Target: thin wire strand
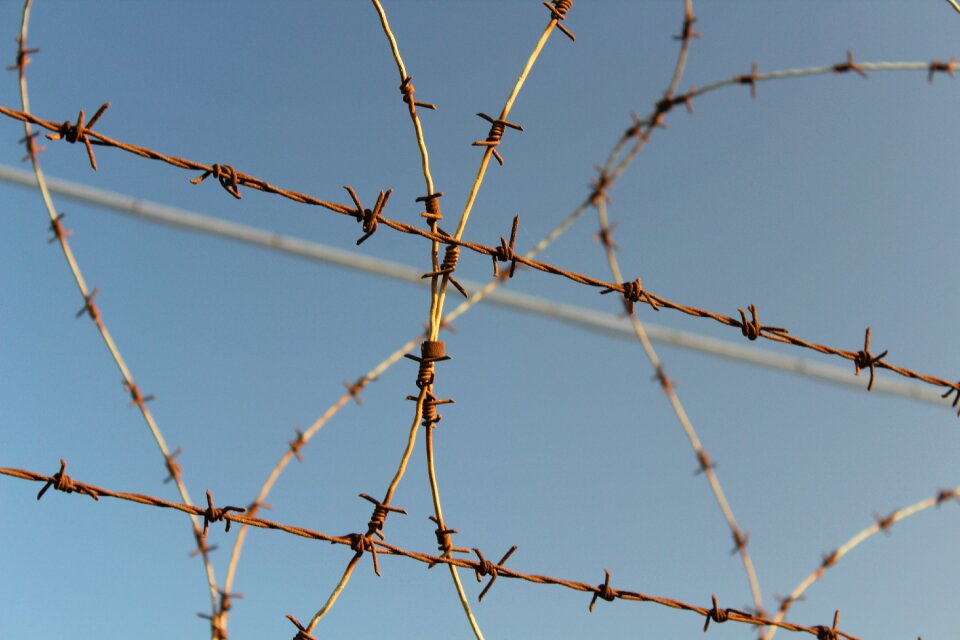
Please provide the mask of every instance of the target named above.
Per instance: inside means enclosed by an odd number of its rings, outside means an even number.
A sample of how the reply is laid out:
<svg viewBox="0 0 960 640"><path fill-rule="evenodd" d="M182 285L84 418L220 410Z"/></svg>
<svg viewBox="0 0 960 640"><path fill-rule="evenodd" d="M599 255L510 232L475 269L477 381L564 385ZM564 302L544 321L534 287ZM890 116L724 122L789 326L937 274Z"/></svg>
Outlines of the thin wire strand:
<svg viewBox="0 0 960 640"><path fill-rule="evenodd" d="M940 491L934 496L917 502L905 508L895 510L886 517L875 517L876 522L872 525L865 528L853 536L834 551L825 556L818 567L799 583L787 597L782 599L780 608L774 618L777 622L782 621L793 604L801 599L806 590L825 575L827 569L831 568L841 559L862 543L881 532L888 532L891 526L909 517L933 507L938 507L947 500L960 500L960 486L953 489ZM777 630L776 625L764 639L772 640Z"/></svg>
<svg viewBox="0 0 960 640"><path fill-rule="evenodd" d="M38 188L50 220L51 227L79 291L85 303L85 311L92 319L122 377L126 389L131 392L133 403L138 409L163 457L167 468L181 498L189 506L193 502L179 472L180 467L173 460L170 450L152 413L146 406L146 399L141 395L130 370L102 318L102 314L92 301L95 292L90 291L67 238L69 234L61 225L61 216L57 212L40 164L31 124L24 120L24 138ZM215 573L196 517L190 517L195 541L204 566L204 571L211 600L211 633L214 640L219 640L218 621L218 592ZM32 0L25 0L22 13L17 64L20 96L23 112L30 113L30 105L26 71L29 51L26 44L29 27Z"/></svg>

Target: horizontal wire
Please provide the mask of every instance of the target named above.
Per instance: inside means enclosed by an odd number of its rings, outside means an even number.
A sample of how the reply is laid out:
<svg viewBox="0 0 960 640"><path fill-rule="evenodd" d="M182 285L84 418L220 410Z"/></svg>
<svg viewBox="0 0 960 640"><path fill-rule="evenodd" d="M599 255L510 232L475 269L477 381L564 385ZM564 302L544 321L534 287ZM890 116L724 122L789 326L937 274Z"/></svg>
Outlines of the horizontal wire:
<svg viewBox="0 0 960 640"><path fill-rule="evenodd" d="M56 178L47 178L50 190L66 198L105 208L146 221L241 242L306 259L403 281L420 286L429 286L429 281L422 279L422 270L395 262L374 258L313 242L199 214L176 208ZM656 342L722 358L777 370L851 388L866 390L862 380L850 376L848 369L774 352L645 322L649 337ZM627 318L517 292L497 290L487 296L489 302L508 309L548 317L607 336L631 340L636 339ZM951 401L935 390L898 380L876 379L873 391L949 408ZM31 173L0 164L0 181L35 189L35 182ZM478 290L484 285L463 279L462 283L469 291Z"/></svg>

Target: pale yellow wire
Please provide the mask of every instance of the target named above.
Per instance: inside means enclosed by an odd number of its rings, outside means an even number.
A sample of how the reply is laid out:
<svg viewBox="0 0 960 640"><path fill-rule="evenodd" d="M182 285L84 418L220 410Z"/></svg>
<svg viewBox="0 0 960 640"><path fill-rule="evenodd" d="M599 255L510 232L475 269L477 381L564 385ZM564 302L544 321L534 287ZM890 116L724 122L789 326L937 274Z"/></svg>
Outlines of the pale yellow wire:
<svg viewBox="0 0 960 640"><path fill-rule="evenodd" d="M954 9L959 13L960 13L960 4L958 4L957 0L947 0Z"/></svg>
<svg viewBox="0 0 960 640"><path fill-rule="evenodd" d="M830 566L834 566L842 558L863 542L892 525L911 516L943 503L945 500L960 498L960 485L951 490L940 492L936 496L919 501L905 508L896 510L885 518L885 527L878 522L860 531L848 540L833 553L833 560ZM812 572L795 587L785 601L796 602L808 588L825 574L825 567L822 565ZM782 621L786 613L782 606L773 619L777 622ZM775 626L765 638L771 640L777 631Z"/></svg>
<svg viewBox="0 0 960 640"><path fill-rule="evenodd" d="M95 323L108 350L128 387L132 389L135 385L135 381L118 348L104 323ZM85 301L89 300L90 291L66 237L59 237L59 244L78 288ZM51 223L56 223L58 216L41 167L36 152L29 154L40 192ZM165 461L170 460L170 452L165 440L152 414L141 401L137 405ZM212 625L216 623L218 604L218 592L214 570L206 553L201 553L204 564L211 599ZM29 96L25 71L26 61L24 58L19 66L19 84L22 108L24 113L30 113ZM21 49L26 49L26 44L32 0L25 0L22 15L20 38ZM175 474L171 474L182 500L188 505L193 505L186 487L181 478ZM202 535L196 515L190 517L196 538L199 539ZM24 122L24 132L28 139L33 130L28 122Z"/></svg>

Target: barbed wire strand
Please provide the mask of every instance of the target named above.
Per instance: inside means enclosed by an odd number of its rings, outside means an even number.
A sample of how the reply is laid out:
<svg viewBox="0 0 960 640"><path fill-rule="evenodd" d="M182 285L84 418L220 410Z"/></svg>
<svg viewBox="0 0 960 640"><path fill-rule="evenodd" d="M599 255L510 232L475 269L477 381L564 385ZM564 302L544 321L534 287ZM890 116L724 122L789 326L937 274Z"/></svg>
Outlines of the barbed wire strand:
<svg viewBox="0 0 960 640"><path fill-rule="evenodd" d="M535 584L555 585L592 595L591 607L599 598L610 603L616 600L647 602L678 610L690 612L718 623L730 621L757 626L775 626L786 631L807 633L818 638L844 638L848 640L862 640L856 636L837 628L836 616L832 628L825 625L809 626L769 619L734 609L719 608L716 604L709 608L688 603L680 600L611 587L609 571L604 583L599 585L536 574L526 574L492 562L452 556L438 556L410 550L379 540L373 539L370 544L382 555L394 555L418 561L427 565L452 564L475 571L479 575L490 575L521 580ZM353 547L357 544L356 535L336 536L310 529L245 515L242 508L233 506L215 507L211 493L207 492L208 503L207 508L172 502L144 494L115 491L79 481L65 474L66 462L61 459L60 471L51 476L16 468L0 468L1 475L45 484L38 495L38 500L50 488L70 494L83 495L95 500L106 497L158 508L170 509L204 518L205 525L223 521L228 530L232 523L279 531L300 537ZM823 635L828 632L834 635Z"/></svg>
<svg viewBox="0 0 960 640"><path fill-rule="evenodd" d="M624 307L634 332L655 372L656 377L693 449L699 463L698 473L704 473L734 541L734 552L739 554L747 577L754 608L758 615L764 615L761 590L755 568L747 547L748 536L740 529L715 470L715 465L703 447L697 432L683 406L676 391L676 387L666 373L665 367L649 338L644 325L635 311L632 300L625 300ZM611 236L613 225L609 222L607 208L609 198L606 192L609 185L603 168L594 183L594 190L590 198L598 214L600 231L596 235L607 260L613 279L619 282L624 281L615 251L617 247ZM684 0L684 21L680 38L681 46L673 76L664 94L668 96L675 92L681 81L688 55L690 40L701 35L692 29L695 17L691 0ZM655 129L651 126L645 130L643 137L648 139Z"/></svg>
<svg viewBox="0 0 960 640"><path fill-rule="evenodd" d="M84 127L80 127L84 141L115 147L142 157L163 161L175 166L219 174L225 181L225 188L233 189L233 183L280 195L299 202L319 205L341 214L356 217L356 209L276 187L260 179L235 171L227 179L220 165L210 166L161 154L152 150L119 142ZM659 102L652 118L640 120L628 131L635 131L642 125L659 124L665 114L677 104L688 104L692 99L727 86L749 84L753 90L759 82L832 73L845 73L847 62L828 66L797 69L760 74L755 67L750 74L736 76ZM758 337L847 359L855 363L859 360L874 365L869 369L881 368L908 378L946 389L945 397L955 393L960 398L960 383L935 376L922 374L907 368L891 364L882 358L871 359L863 350L843 350L800 339L788 333L762 332ZM385 226L401 232L416 235L446 244L465 248L485 256L495 256L500 249L429 231L380 216L376 219ZM951 61L911 62L856 62L855 67L861 71L909 71L926 70L931 78L937 71L952 75L960 66L954 57ZM644 291L643 302L649 305L674 310L694 317L707 318L742 331L745 324L732 317L672 302L651 292ZM610 283L548 264L517 257L516 263L544 272L560 276L583 285L624 293L624 284ZM78 129L68 122L59 124L25 113L0 106L0 113L16 120L27 121L52 131ZM616 177L624 170L636 149L636 145L617 164L609 176Z"/></svg>
<svg viewBox="0 0 960 640"><path fill-rule="evenodd" d="M174 460L176 454L171 452L152 413L146 405L152 396L142 394L130 370L103 319L101 310L94 301L98 289L90 290L68 240L71 232L62 226L63 214L58 214L44 176L38 157L39 149L35 141L36 137L29 122L24 122L24 141L32 166L37 186L50 219L50 228L53 234L50 242L57 241L85 305L77 315L86 314L92 319L114 362L122 375L123 385L131 397L131 405L138 409L163 457L165 466L182 500L190 506L192 501L181 474L179 463ZM30 61L30 56L40 51L26 47L32 0L24 0L16 61L12 68L18 72L20 97L23 111L29 114L30 106L26 69ZM195 542L204 566L204 572L211 599L211 634L214 640L221 640L217 615L218 593L215 572L209 558L209 551L196 518L190 517Z"/></svg>
<svg viewBox="0 0 960 640"><path fill-rule="evenodd" d="M950 489L942 489L934 496L917 502L907 507L894 510L885 517L874 513L875 522L853 536L838 548L823 556L820 565L798 584L788 596L780 599L780 607L773 620L782 621L794 602L801 600L806 590L825 575L826 570L836 565L838 561L862 543L881 532L889 533L893 524L933 507L939 508L944 502L951 500L960 501L960 486ZM773 627L764 640L772 640L777 628Z"/></svg>
<svg viewBox="0 0 960 640"><path fill-rule="evenodd" d="M957 13L960 13L960 3L957 2L957 0L947 0L947 1L954 9Z"/></svg>

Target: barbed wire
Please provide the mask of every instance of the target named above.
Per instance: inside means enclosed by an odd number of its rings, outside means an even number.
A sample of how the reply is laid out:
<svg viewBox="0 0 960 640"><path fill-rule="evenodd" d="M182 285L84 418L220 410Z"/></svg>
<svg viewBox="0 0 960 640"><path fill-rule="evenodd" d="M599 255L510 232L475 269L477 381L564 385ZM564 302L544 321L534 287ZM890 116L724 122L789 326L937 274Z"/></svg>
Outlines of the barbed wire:
<svg viewBox="0 0 960 640"><path fill-rule="evenodd" d="M370 232L380 224L400 232L420 236L451 247L465 248L479 254L494 258L501 254L502 248L464 240L459 237L423 229L378 215L373 217L372 211L331 202L275 186L263 180L221 165L208 165L163 154L147 148L121 142L90 129L82 113L74 124L69 121L57 123L0 105L0 114L54 131L53 138L112 147L146 158L161 161L180 168L202 171L204 175L217 177L224 189L236 196L241 185L285 197L295 201L319 206L356 219ZM755 312L749 319L741 312L741 319L672 301L655 293L637 287L637 280L621 283L608 282L546 263L516 257L516 263L543 272L563 277L579 284L621 294L629 302L646 304L654 309L670 309L696 318L708 318L739 331L751 341L759 338L808 349L854 362L856 376L862 368L870 371L869 389L877 368L944 389L946 399L955 394L955 400L960 402L960 382L918 372L886 361L883 356L875 356L870 350L868 340L860 350L842 349L799 338L787 330L775 331L759 323ZM759 82L816 75L874 71L927 71L931 80L936 73L953 74L959 67L955 58L948 61L912 62L854 62L851 55L849 61L826 66L795 69L761 74L755 65L750 74L734 76L676 96L665 96L647 118L637 118L621 139L627 142L649 128L661 126L666 115L678 104L689 105L693 99L724 87L747 84L754 90ZM622 157L607 177L617 177L637 150L636 146ZM445 282L449 280L450 272L441 274ZM92 146L88 154L94 164Z"/></svg>
<svg viewBox="0 0 960 640"><path fill-rule="evenodd" d="M228 532L231 523L278 531L299 537L346 546L361 556L366 552L403 557L429 565L446 564L474 571L478 577L491 576L491 583L498 578L512 578L535 584L554 585L591 594L589 609L593 609L598 599L610 602L619 600L651 603L678 610L690 612L705 618L705 631L710 623L737 622L759 627L772 626L791 632L807 633L821 639L861 640L858 637L838 628L836 615L832 625L803 625L770 619L739 610L718 607L714 596L712 607L705 607L679 600L611 586L611 573L605 570L605 580L600 585L543 575L524 573L502 565L511 554L496 564L486 559L479 549L473 549L476 560L448 555L439 556L407 549L373 538L368 545L358 542L367 539L365 535L359 533L337 536L302 527L245 515L243 508L234 506L216 507L211 492L207 491L207 507L203 507L172 502L144 494L116 491L79 481L66 474L66 462L61 459L59 470L53 476L16 468L0 468L0 475L45 484L38 494L38 500L49 489L86 496L92 499L111 498L153 507L179 511L204 519L204 533L211 524L222 522ZM295 623L306 634L306 627Z"/></svg>

